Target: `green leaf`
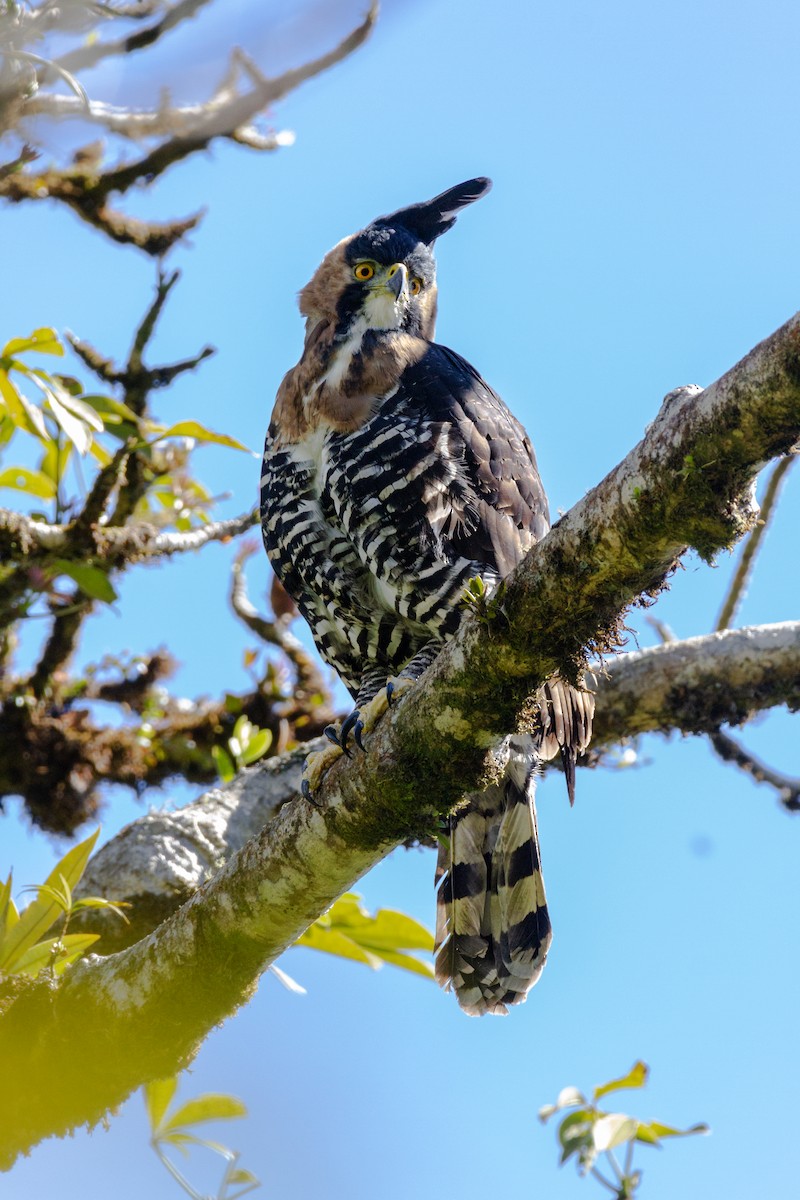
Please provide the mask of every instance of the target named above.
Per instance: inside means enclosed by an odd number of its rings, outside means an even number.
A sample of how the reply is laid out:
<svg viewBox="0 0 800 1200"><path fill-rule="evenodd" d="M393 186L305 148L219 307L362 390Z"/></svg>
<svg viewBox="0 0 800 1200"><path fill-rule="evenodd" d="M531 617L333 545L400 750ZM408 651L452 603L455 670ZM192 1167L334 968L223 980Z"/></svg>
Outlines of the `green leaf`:
<svg viewBox="0 0 800 1200"><path fill-rule="evenodd" d="M73 902L70 908L70 912L74 913L87 908L110 910L122 918L124 922L129 924L128 918L122 909L133 907L130 902L119 901L115 903L102 897L86 897Z"/></svg>
<svg viewBox="0 0 800 1200"><path fill-rule="evenodd" d="M273 739L272 732L268 729L259 729L250 739L247 745L243 749L240 757L243 765L250 765L262 757L270 747Z"/></svg>
<svg viewBox="0 0 800 1200"><path fill-rule="evenodd" d="M562 1153L560 1161L562 1165L575 1153L581 1154L582 1160L594 1158L594 1150L592 1132L595 1116L590 1110L582 1109L568 1115L562 1121L558 1130L558 1139L562 1149Z"/></svg>
<svg viewBox="0 0 800 1200"><path fill-rule="evenodd" d="M253 731L255 728L246 715L242 714L237 720L234 726L232 738L238 741L243 750L248 744Z"/></svg>
<svg viewBox="0 0 800 1200"><path fill-rule="evenodd" d="M362 963L369 966L373 969L379 969L381 965L380 958L361 947L351 938L341 932L323 928L316 922L297 939L294 945L303 946Z"/></svg>
<svg viewBox="0 0 800 1200"><path fill-rule="evenodd" d="M96 432L103 432L104 426L101 418L92 406L88 405L83 399L72 395L64 388L58 385L53 385L52 390L61 404L77 418Z"/></svg>
<svg viewBox="0 0 800 1200"><path fill-rule="evenodd" d="M208 1093L189 1101L173 1112L167 1121L162 1123L161 1128L164 1134L208 1121L239 1118L247 1115L247 1109L243 1102L233 1095Z"/></svg>
<svg viewBox="0 0 800 1200"><path fill-rule="evenodd" d="M74 445L79 454L84 455L88 450L92 441L92 434L86 427L85 423L71 412L61 401L52 388L40 383L46 395L46 401L56 420L66 436Z"/></svg>
<svg viewBox="0 0 800 1200"><path fill-rule="evenodd" d="M0 473L0 488L13 488L44 499L52 499L56 493L55 483L45 473L21 467L9 467Z"/></svg>
<svg viewBox="0 0 800 1200"><path fill-rule="evenodd" d="M175 1075L164 1079L151 1081L144 1086L144 1099L150 1125L152 1131L156 1132L160 1126L163 1118L176 1091L179 1078Z"/></svg>
<svg viewBox="0 0 800 1200"><path fill-rule="evenodd" d="M14 916L16 909L11 895L13 875L10 871L7 881L0 884L0 953L2 953L2 947L6 934L16 923L18 916Z"/></svg>
<svg viewBox="0 0 800 1200"><path fill-rule="evenodd" d="M710 1133L710 1127L705 1123L698 1123L683 1130L654 1121L649 1123L639 1122L636 1136L637 1140L648 1144L659 1145L661 1138L690 1136L696 1134L706 1135Z"/></svg>
<svg viewBox="0 0 800 1200"><path fill-rule="evenodd" d="M388 909L380 910L373 916L362 907L359 895L348 893L343 896L299 938L296 944L360 962L374 969L379 968L384 962L427 978L432 976L430 963L401 952L412 949L432 952L434 939L426 928L405 914Z"/></svg>
<svg viewBox="0 0 800 1200"><path fill-rule="evenodd" d="M198 422L191 420L186 420L178 423L164 430L160 431L151 444L173 437L189 437L201 442L218 444L249 453L253 453L246 446L229 436L208 429Z"/></svg>
<svg viewBox="0 0 800 1200"><path fill-rule="evenodd" d="M391 965L429 979L434 979L434 968L432 963L409 954L404 954L398 951L383 949L375 952L381 959Z"/></svg>
<svg viewBox="0 0 800 1200"><path fill-rule="evenodd" d="M228 1184L249 1184L253 1186L258 1186L260 1182L250 1171L242 1168L236 1167L228 1174Z"/></svg>
<svg viewBox="0 0 800 1200"><path fill-rule="evenodd" d="M106 574L101 568L82 563L78 563L60 559L52 562L48 568L53 578L61 575L65 575L73 579L78 585L85 595L109 604L117 599L117 595Z"/></svg>
<svg viewBox="0 0 800 1200"><path fill-rule="evenodd" d="M6 344L0 352L0 357L4 358L33 351L40 353L60 356L64 356L64 349L54 329L47 327L42 327L34 330L29 337L13 339Z"/></svg>
<svg viewBox="0 0 800 1200"><path fill-rule="evenodd" d="M23 393L19 391L4 369L0 368L0 396L4 402L10 419L17 426L45 441L49 439L43 414Z"/></svg>
<svg viewBox="0 0 800 1200"><path fill-rule="evenodd" d="M106 448L93 439L89 446L89 452L102 468L106 466L112 461L112 456Z"/></svg>
<svg viewBox="0 0 800 1200"><path fill-rule="evenodd" d="M218 773L222 782L229 782L236 776L236 767L225 749L219 746L215 745L211 747L211 753Z"/></svg>
<svg viewBox="0 0 800 1200"><path fill-rule="evenodd" d="M59 446L56 441L51 440L46 445L39 470L57 485L64 476L73 450L72 443L66 442Z"/></svg>
<svg viewBox="0 0 800 1200"><path fill-rule="evenodd" d="M600 1117L594 1122L593 1133L594 1148L599 1152L606 1152L618 1146L635 1138L639 1123L636 1119L621 1113L612 1113Z"/></svg>
<svg viewBox="0 0 800 1200"><path fill-rule="evenodd" d="M26 891L36 891L39 898L51 899L66 913L70 911L72 903L72 894L68 884L64 880L61 875L58 882L54 884L29 885L21 890Z"/></svg>
<svg viewBox="0 0 800 1200"><path fill-rule="evenodd" d="M100 415L104 424L118 424L123 421L129 423L134 427L138 425L139 418L133 410L122 402L111 397L94 394L87 394L82 396L82 401Z"/></svg>
<svg viewBox="0 0 800 1200"><path fill-rule="evenodd" d="M53 966L56 974L60 974L72 963L84 955L89 948L101 937L97 934L66 934L66 935L38 942L15 960L14 973L36 977L42 969L48 965L56 948L57 952Z"/></svg>
<svg viewBox="0 0 800 1200"><path fill-rule="evenodd" d="M392 950L403 949L418 949L432 952L434 944L434 937L423 925L407 915L391 909L381 909L373 916L359 922L345 923L350 936L377 951L383 948Z"/></svg>
<svg viewBox="0 0 800 1200"><path fill-rule="evenodd" d="M593 1098L595 1102L603 1096L615 1090L638 1088L643 1087L647 1081L649 1070L648 1065L639 1059L625 1076L612 1080L605 1084L597 1086L593 1091Z"/></svg>
<svg viewBox="0 0 800 1200"><path fill-rule="evenodd" d="M157 1141L163 1145L170 1145L185 1151L188 1146L200 1146L205 1147L226 1158L230 1158L233 1154L228 1147L214 1140L201 1138L193 1134L180 1131L171 1131L157 1134Z"/></svg>
<svg viewBox="0 0 800 1200"><path fill-rule="evenodd" d="M42 899L37 897L22 913L19 920L6 937L0 955L0 967L12 971L15 961L49 929L62 910L58 902L46 897ZM58 888L63 879L72 890L81 878L100 832L99 828L91 836L69 850L55 866L45 881L44 887Z"/></svg>

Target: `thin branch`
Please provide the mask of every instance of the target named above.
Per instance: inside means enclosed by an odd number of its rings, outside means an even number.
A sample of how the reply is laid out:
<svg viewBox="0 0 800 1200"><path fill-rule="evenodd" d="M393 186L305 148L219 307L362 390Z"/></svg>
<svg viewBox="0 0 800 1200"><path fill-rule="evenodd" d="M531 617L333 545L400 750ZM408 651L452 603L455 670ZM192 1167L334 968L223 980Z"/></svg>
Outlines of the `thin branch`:
<svg viewBox="0 0 800 1200"><path fill-rule="evenodd" d="M91 610L92 602L84 597L76 590L61 611L55 607L53 611L54 620L37 665L27 681L26 687L38 701L46 694L56 672L67 663L75 650L81 626Z"/></svg>
<svg viewBox="0 0 800 1200"><path fill-rule="evenodd" d="M787 812L800 812L800 779L783 774L767 766L729 735L720 731L710 735L709 739L715 751L723 761L733 763L756 782L768 785L776 791L781 805Z"/></svg>
<svg viewBox="0 0 800 1200"><path fill-rule="evenodd" d="M92 551L83 561L95 561L108 570L118 569L125 564L165 557L199 549L212 541L227 541L253 527L259 518L256 509L235 518L217 521L186 532L161 532L154 526L144 523L121 526L97 524L91 527ZM76 549L73 537L76 525L48 525L11 510L0 509L0 553L6 561L44 562L53 555L62 558L69 557L71 550Z"/></svg>
<svg viewBox="0 0 800 1200"><path fill-rule="evenodd" d="M235 558L231 571L230 604L237 617L266 644L278 647L295 667L297 688L293 689L303 696L320 695L328 698L329 692L318 661L289 630L287 620L270 620L260 615L248 598L244 562L251 550L248 546Z"/></svg>
<svg viewBox="0 0 800 1200"><path fill-rule="evenodd" d="M120 481L131 451L130 447L126 445L119 448L110 461L98 474L87 496L82 509L71 526L73 544L77 545L81 535L90 535L91 527L99 522L105 512L106 506L115 488Z"/></svg>
<svg viewBox="0 0 800 1200"><path fill-rule="evenodd" d="M143 367L143 353L153 335L160 316L172 289L180 279L180 271L176 270L168 275L159 268L155 296L152 303L146 312L136 332L129 355L125 374L119 377L118 382L130 381L128 388L135 381L137 386L141 388L140 377L147 374ZM140 417L144 413L143 400L139 401L134 397L129 397L128 404ZM144 386L143 391L149 390Z"/></svg>
<svg viewBox="0 0 800 1200"><path fill-rule="evenodd" d="M132 35L128 35L114 41L94 41L67 53L55 62L53 66L72 72L87 70L107 58L128 54L153 45L165 34L194 15L211 0L182 0L167 11L164 17L153 25ZM119 16L131 14L120 12Z"/></svg>
<svg viewBox="0 0 800 1200"><path fill-rule="evenodd" d="M55 119L80 119L101 126L109 133L136 141L150 138L191 137L200 125L213 114L222 112L230 105L230 97L218 94L206 102L179 106L162 105L156 109L138 110L113 105L100 101L90 101L85 105L75 97L50 93L38 93L25 103L25 116L45 116ZM237 136L237 128L231 128L226 134L258 150L269 151L293 144L294 136L287 132L275 132L249 140Z"/></svg>
<svg viewBox="0 0 800 1200"><path fill-rule="evenodd" d="M771 472L766 490L760 506L760 519L745 541L738 565L715 628L721 630L728 628L733 621L753 570L755 559L776 506L783 480L795 460L794 456L790 455L778 461Z"/></svg>
<svg viewBox="0 0 800 1200"><path fill-rule="evenodd" d="M373 5L362 23L331 51L274 79L261 76L251 91L243 95L234 95L221 104L209 103L194 127L186 133L171 137L142 158L100 175L93 183L90 190L95 201L105 199L110 193L123 193L142 179L161 175L168 167L207 147L210 141L219 136L230 136L238 129L247 124L259 113L305 82L329 69L347 57L366 40L377 18L377 5Z"/></svg>

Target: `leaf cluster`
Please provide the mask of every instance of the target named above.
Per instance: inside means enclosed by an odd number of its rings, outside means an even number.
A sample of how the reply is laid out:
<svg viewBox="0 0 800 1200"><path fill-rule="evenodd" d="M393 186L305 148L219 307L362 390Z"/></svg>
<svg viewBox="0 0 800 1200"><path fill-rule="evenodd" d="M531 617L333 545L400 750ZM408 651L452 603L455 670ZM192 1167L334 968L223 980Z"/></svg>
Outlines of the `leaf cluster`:
<svg viewBox="0 0 800 1200"><path fill-rule="evenodd" d="M55 866L43 884L24 889L35 891L37 895L20 914L12 896L12 874L0 888L0 973L25 975L35 977L46 969L57 976L79 958L98 940L98 934L68 934L67 929L70 918L81 910L96 908L109 910L126 919L122 910L128 904L112 902L102 897L85 897L74 900L73 891L83 874L99 834L99 828L90 836L70 849ZM42 937L59 920L63 923L59 934L53 937Z"/></svg>
<svg viewBox="0 0 800 1200"><path fill-rule="evenodd" d="M143 1089L145 1102L151 1133L150 1144L164 1166L186 1194L194 1200L212 1200L200 1194L166 1154L167 1148L177 1150L187 1158L189 1149L203 1147L224 1158L225 1166L214 1200L237 1200L260 1185L259 1180L249 1171L239 1166L239 1154L218 1141L199 1136L193 1129L208 1122L236 1119L247 1115L246 1106L237 1098L229 1094L205 1093L169 1110L178 1085L177 1075L150 1082Z"/></svg>
<svg viewBox="0 0 800 1200"><path fill-rule="evenodd" d="M574 1156L580 1173L585 1176L590 1174L615 1194L616 1200L631 1200L641 1183L642 1171L633 1169L633 1152L637 1143L660 1147L664 1139L709 1133L708 1125L700 1123L681 1129L656 1121L647 1121L619 1112L608 1112L598 1106L598 1101L607 1095L618 1090L642 1088L647 1083L649 1067L641 1060L636 1062L627 1074L595 1087L589 1099L574 1086L563 1088L554 1104L543 1106L539 1111L539 1118L544 1123L559 1112L568 1112L558 1124L557 1135L561 1151L560 1161L562 1165ZM607 1178L597 1169L597 1160L603 1154L611 1170L611 1179ZM626 1147L625 1166L620 1166L613 1151Z"/></svg>
<svg viewBox="0 0 800 1200"><path fill-rule="evenodd" d="M295 944L362 963L376 970L386 963L428 978L434 978L431 963L407 951L419 951L431 954L433 949L433 937L427 929L408 915L389 909L380 909L373 916L365 910L358 895L347 892L321 917L302 934Z"/></svg>

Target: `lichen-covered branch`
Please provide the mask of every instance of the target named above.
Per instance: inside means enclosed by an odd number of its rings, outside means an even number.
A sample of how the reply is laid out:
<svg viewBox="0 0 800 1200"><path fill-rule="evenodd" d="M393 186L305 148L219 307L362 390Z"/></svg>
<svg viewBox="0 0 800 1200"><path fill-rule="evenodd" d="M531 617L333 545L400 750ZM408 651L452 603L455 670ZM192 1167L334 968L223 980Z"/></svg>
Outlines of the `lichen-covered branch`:
<svg viewBox="0 0 800 1200"><path fill-rule="evenodd" d="M88 562L97 559L104 569L113 570L126 564L162 558L199 549L213 541L226 541L253 527L257 520L257 510L252 510L237 517L213 522L186 532L163 531L145 523L123 526L93 524L88 532L92 549L82 557ZM12 510L0 509L0 555L5 561L46 562L49 555L65 559L76 546L73 535L77 524L51 525L34 520Z"/></svg>
<svg viewBox="0 0 800 1200"><path fill-rule="evenodd" d="M800 707L800 621L789 622L717 632L622 655L608 662L606 669L598 673L593 685L597 698L592 749L603 750L644 733L676 731L694 734L715 733L722 724L740 725L767 708L786 705L791 711Z"/></svg>
<svg viewBox="0 0 800 1200"><path fill-rule="evenodd" d="M601 752L646 732L703 734L723 721L739 723L773 707L800 707L800 621L703 636L618 656L590 681L597 696L597 716L592 750ZM103 935L102 953L110 953L137 940L177 907L239 849L286 801L297 797L303 753L295 751L239 775L228 787L214 789L183 809L172 812L150 812L129 826L93 856L79 892L131 902L131 926L125 926L104 910L92 910L83 917L81 926ZM322 741L303 749L320 748Z"/></svg>
<svg viewBox="0 0 800 1200"><path fill-rule="evenodd" d="M372 731L365 755L333 765L314 804L291 801L181 908L136 945L108 958L89 957L57 983L41 981L24 988L0 1020L0 1061L21 1086L0 1100L0 1155L5 1163L40 1137L98 1117L145 1079L162 1076L190 1060L204 1034L248 997L260 972L367 869L408 836L427 833L484 771L486 747L515 724L527 697L553 671L577 672L586 647L613 643L621 611L639 595L660 588L684 549L693 545L706 559L730 543L753 523L752 484L762 463L788 450L800 435L800 319L796 317L705 392L684 389L668 398L642 443L537 545L508 582L502 614L488 624L468 618L423 679Z"/></svg>
<svg viewBox="0 0 800 1200"><path fill-rule="evenodd" d="M275 78L266 77L244 51L235 48L219 86L208 100L186 105L172 105L165 85L160 106L151 112L115 106L89 98L77 78L77 72L87 71L101 60L146 50L177 25L196 14L209 0L184 0L169 7L155 23L119 39L85 39L81 45L51 62L22 48L26 37L36 41L49 31L36 22L17 20L4 45L0 28L0 59L16 65L0 73L0 128L21 125L29 117L68 120L79 117L136 146L136 157L110 168L92 154L78 151L71 166L24 169L30 158L22 153L0 169L0 197L12 202L53 199L68 205L78 216L119 243L133 244L152 256L161 256L201 220L201 213L168 222L144 222L112 208L110 199L143 182L150 183L173 165L206 148L217 138L229 139L255 150L270 151L292 143L292 134L259 131L253 124L255 118L304 82L331 68L356 50L369 35L377 18L377 5L373 5L362 22L332 50ZM45 90L50 83L66 81L70 92ZM141 142L155 143L142 154ZM17 62L25 62L27 70L18 69Z"/></svg>

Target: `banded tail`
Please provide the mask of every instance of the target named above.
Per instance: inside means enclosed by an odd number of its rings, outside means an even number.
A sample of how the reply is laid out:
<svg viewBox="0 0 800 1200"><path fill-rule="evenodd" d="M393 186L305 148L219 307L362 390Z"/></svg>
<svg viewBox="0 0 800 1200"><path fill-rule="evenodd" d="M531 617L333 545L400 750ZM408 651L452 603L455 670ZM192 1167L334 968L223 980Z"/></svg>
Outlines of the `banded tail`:
<svg viewBox="0 0 800 1200"><path fill-rule="evenodd" d="M469 796L450 818L450 838L440 848L437 866L436 979L445 990L453 990L460 1005L468 1015L506 1014L509 1005L523 1002L544 968L552 936L542 874L534 798L536 777L541 761L561 752L570 796L573 800L575 759L590 743L594 698L555 679L544 686L539 694L538 727L534 735L515 735L504 740L497 755L503 776L483 791Z"/></svg>

